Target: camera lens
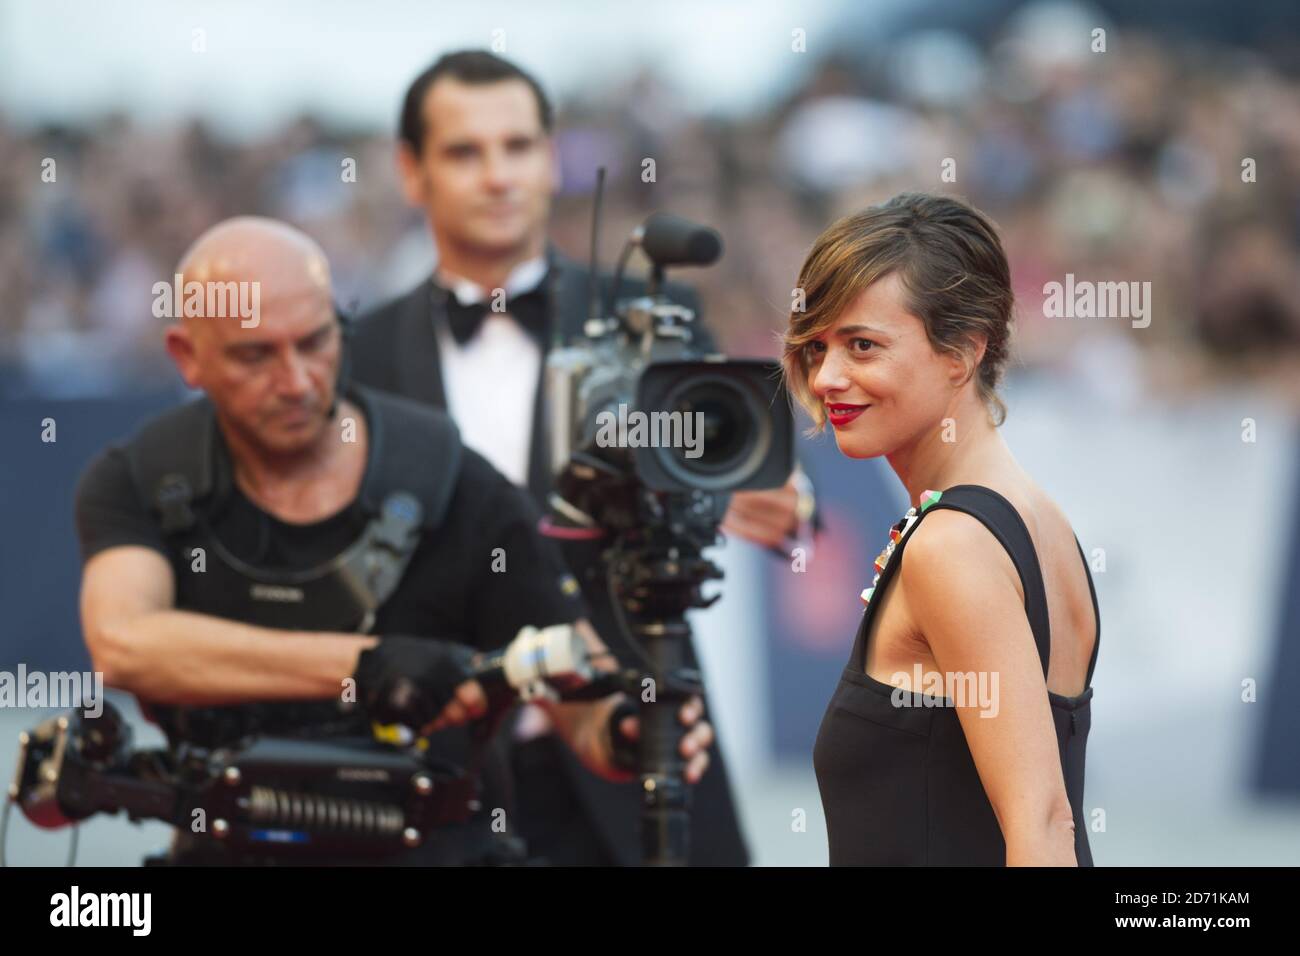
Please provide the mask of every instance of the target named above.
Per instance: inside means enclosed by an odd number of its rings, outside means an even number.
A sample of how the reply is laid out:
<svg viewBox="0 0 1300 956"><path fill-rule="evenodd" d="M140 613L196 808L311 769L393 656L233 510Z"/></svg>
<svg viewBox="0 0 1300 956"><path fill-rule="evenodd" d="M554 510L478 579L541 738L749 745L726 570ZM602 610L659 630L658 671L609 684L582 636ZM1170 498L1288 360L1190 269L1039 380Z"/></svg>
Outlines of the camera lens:
<svg viewBox="0 0 1300 956"><path fill-rule="evenodd" d="M686 375L667 396L666 407L671 412L680 413L685 433L692 436L693 441L658 451L662 467L687 486L708 490L725 489L743 483L763 461L771 442L771 422L755 395L735 379L711 372Z"/></svg>
<svg viewBox="0 0 1300 956"><path fill-rule="evenodd" d="M695 458L686 458L686 448L673 449L684 465L712 474L732 467L738 454L744 447L747 430L741 408L736 395L711 384L693 389L679 398L673 410L685 416L698 416L697 420L700 424L698 435L700 455Z"/></svg>

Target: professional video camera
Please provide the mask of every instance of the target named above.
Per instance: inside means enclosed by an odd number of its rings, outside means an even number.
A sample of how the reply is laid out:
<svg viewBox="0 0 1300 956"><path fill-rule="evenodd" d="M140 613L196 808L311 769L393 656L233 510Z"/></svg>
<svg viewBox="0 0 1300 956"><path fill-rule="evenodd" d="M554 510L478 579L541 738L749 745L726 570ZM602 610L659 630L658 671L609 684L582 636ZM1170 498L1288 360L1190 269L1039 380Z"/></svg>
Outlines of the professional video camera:
<svg viewBox="0 0 1300 956"><path fill-rule="evenodd" d="M21 735L17 770L9 788L0 835L1 862L10 807L16 805L31 822L48 830L74 824L96 814L125 812L130 820L157 819L186 832L201 827L232 861L247 865L276 862L374 862L437 838L438 829L467 822L480 808L478 775L428 755L417 740L393 740L385 733L372 738L305 739L251 735L227 746L133 749L131 727L107 701L100 715L90 718L77 711L51 718ZM474 671L491 697L590 697L604 692L581 637L567 624L540 629L525 627L506 648L479 661ZM518 840L501 837L478 859L454 861L496 864L525 862L526 850Z"/></svg>
<svg viewBox="0 0 1300 956"><path fill-rule="evenodd" d="M793 416L779 383L780 365L768 360L728 360L697 345L693 311L668 299L661 291L666 266L711 264L721 255L721 240L715 231L668 214L654 214L630 235L614 277L613 306L602 305L605 315L589 318L584 327L586 339L548 355L545 392L555 420L550 456L553 472L567 479L559 500L562 513L581 525L608 524L623 517L589 495L598 495L608 484L596 476L584 487L585 464L609 479L633 477L649 491L684 494L693 501L709 500L724 510L731 491L779 486L787 479L792 462ZM617 300L628 258L639 247L653 266L645 294L632 299ZM643 441L628 441L628 421L640 424ZM582 508L585 503L600 511L601 522Z"/></svg>
<svg viewBox="0 0 1300 956"><path fill-rule="evenodd" d="M713 230L664 213L652 215L630 235L620 257L608 302L599 302L595 283L600 194L598 189L593 228L589 297L592 315L585 324L585 339L549 354L544 381L553 423L550 463L555 480L545 531L555 537L599 541L610 606L646 671L626 671L623 687L640 702L643 860L654 865L684 865L687 859L689 798L676 745L681 735L675 716L679 702L701 689L699 674L687 666L690 631L684 612L714 603L700 592L703 582L723 574L701 551L715 542L732 492L781 486L793 469L793 416L776 361L729 360L700 346L692 310L669 300L662 289L666 267L711 264L721 255L722 241ZM619 297L627 262L638 248L651 263L645 294L625 300ZM647 676L654 681L654 701L642 694Z"/></svg>

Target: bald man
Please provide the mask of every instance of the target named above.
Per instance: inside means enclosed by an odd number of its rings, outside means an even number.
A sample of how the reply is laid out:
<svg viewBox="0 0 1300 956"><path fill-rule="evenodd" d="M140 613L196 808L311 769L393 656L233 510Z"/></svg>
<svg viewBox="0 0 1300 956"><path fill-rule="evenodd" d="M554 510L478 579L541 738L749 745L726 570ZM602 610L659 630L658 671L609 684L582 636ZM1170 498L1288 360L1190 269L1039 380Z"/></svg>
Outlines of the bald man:
<svg viewBox="0 0 1300 956"><path fill-rule="evenodd" d="M132 692L173 743L220 747L249 734L332 737L368 735L371 721L401 723L430 733L430 753L461 769L491 759L466 724L484 717L488 699L471 676L475 653L503 647L524 627L573 622L595 654L603 649L552 546L537 533L534 505L483 458L461 445L451 420L438 411L356 387L338 390L344 338L332 302L328 263L314 240L284 224L254 217L221 222L199 238L181 260L164 344L185 382L205 397L148 421L129 441L106 449L87 469L77 491L77 523L83 558L81 610L85 641L106 684ZM416 865L500 860L512 848L507 778L489 768L447 780L447 822L424 845L388 861ZM616 694L592 703L549 705L565 740L592 769L613 779L628 779L615 757L615 737L635 738L637 726ZM231 850L205 833L181 829L169 854L171 863L269 863L277 853ZM691 780L704 773L712 736L698 700L684 704L682 748ZM322 857L307 862L354 862Z"/></svg>

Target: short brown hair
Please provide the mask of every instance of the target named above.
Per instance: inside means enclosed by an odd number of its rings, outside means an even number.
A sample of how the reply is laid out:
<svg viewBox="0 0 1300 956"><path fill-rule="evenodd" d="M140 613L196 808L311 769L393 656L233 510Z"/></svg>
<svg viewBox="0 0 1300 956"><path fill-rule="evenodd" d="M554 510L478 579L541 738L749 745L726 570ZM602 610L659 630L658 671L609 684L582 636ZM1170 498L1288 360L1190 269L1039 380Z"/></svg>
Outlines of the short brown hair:
<svg viewBox="0 0 1300 956"><path fill-rule="evenodd" d="M404 98L399 123L399 134L417 157L421 155L426 132L423 112L424 98L430 87L443 76L450 77L469 85L483 85L510 80L520 80L528 86L536 99L541 127L547 134L552 131L554 120L553 108L544 91L533 76L509 61L486 50L462 50L445 54L417 77L411 84Z"/></svg>
<svg viewBox="0 0 1300 956"><path fill-rule="evenodd" d="M1007 410L996 390L1007 360L1013 301L1008 262L994 226L984 214L956 198L916 193L905 193L834 222L816 240L799 273L798 288L804 291L803 311L792 310L784 340L783 364L788 391L810 412L817 432L824 428L827 414L808 384L809 361L804 346L831 326L866 287L896 272L905 290L907 310L921 319L934 350L965 355L974 333L983 333L988 341L977 370L979 392L997 426L1003 423Z"/></svg>

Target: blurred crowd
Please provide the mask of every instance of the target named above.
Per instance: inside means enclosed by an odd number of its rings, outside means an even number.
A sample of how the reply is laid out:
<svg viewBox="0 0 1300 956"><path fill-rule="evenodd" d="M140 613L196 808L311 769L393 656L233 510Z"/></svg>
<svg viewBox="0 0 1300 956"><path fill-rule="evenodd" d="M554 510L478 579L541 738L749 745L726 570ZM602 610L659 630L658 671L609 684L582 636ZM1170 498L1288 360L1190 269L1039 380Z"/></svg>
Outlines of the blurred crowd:
<svg viewBox="0 0 1300 956"><path fill-rule="evenodd" d="M571 256L587 258L594 170L609 168L600 257L610 267L627 232L649 212L662 208L711 224L722 233L727 251L718 266L677 275L699 286L720 341L734 354L773 355L804 253L830 219L904 190L952 191L988 211L1003 231L1020 305L1014 374L1070 375L1100 400L1122 404L1155 391L1171 395L1226 375L1261 376L1287 389L1300 378L1300 79L1262 57L1237 49L1109 29L1098 52L1093 20L1035 16L1030 7L979 44L957 33L929 31L858 46L853 55L811 58L781 101L749 117L699 117L670 76L646 72L617 87L593 83L588 94L560 99L556 132L565 181L556 201L551 237ZM290 220L318 238L331 259L339 301L364 308L409 287L428 274L437 255L420 215L403 204L393 162L398 90L392 112L367 129L335 129L306 116L253 140L230 140L200 122L147 128L123 113L82 125L18 130L0 115L0 394L91 395L164 386L176 380L162 353L150 287L170 278L181 251L208 225L234 214L262 214ZM1079 280L1151 282L1152 324L1136 330L1124 319L1045 318L1043 285L1069 274ZM654 182L642 181L645 158L654 158ZM343 176L346 158L355 160L355 182Z"/></svg>

